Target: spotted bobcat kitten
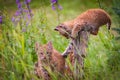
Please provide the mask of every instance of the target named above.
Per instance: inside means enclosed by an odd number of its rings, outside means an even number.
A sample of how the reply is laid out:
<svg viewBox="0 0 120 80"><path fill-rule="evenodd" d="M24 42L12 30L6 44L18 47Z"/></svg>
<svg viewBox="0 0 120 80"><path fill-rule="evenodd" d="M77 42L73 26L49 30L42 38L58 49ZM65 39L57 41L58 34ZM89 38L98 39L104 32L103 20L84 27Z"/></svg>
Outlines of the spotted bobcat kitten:
<svg viewBox="0 0 120 80"><path fill-rule="evenodd" d="M99 28L100 27L106 24L107 24L108 29L110 29L111 24L111 20L109 14L102 9L90 9L84 12L74 19L73 20L64 22L58 25L55 29L57 31L62 35L66 37L67 38L71 38L69 37L73 38L77 38L75 37L77 36L79 31L84 30L88 30L91 34L96 35L98 34Z"/></svg>
<svg viewBox="0 0 120 80"><path fill-rule="evenodd" d="M47 70L44 69L48 66L49 66L51 70L52 71L56 71L61 74L64 74L65 64L65 60L63 56L56 50L54 49L51 42L46 43L48 44L43 45L39 45L39 43L36 43L35 48L36 51L38 56L38 61L36 65L39 65L35 67L38 67L34 69L36 70L34 71L38 74L36 75L41 75L45 80L45 76L47 76L47 74L49 78L49 75L49 74Z"/></svg>

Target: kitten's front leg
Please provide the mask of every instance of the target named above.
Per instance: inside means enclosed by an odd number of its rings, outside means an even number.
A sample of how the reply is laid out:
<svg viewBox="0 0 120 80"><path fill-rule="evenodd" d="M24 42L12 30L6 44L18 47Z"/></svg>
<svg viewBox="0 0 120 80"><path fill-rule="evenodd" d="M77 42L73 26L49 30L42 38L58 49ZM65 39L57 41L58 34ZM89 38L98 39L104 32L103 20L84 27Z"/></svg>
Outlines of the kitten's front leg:
<svg viewBox="0 0 120 80"><path fill-rule="evenodd" d="M71 37L73 39L74 39L78 36L78 32L81 30L82 26L78 24L76 24L73 28L71 34L70 38Z"/></svg>
<svg viewBox="0 0 120 80"><path fill-rule="evenodd" d="M68 54L70 54L73 50L73 45L72 41L71 41L66 49L62 54L62 56L66 58Z"/></svg>

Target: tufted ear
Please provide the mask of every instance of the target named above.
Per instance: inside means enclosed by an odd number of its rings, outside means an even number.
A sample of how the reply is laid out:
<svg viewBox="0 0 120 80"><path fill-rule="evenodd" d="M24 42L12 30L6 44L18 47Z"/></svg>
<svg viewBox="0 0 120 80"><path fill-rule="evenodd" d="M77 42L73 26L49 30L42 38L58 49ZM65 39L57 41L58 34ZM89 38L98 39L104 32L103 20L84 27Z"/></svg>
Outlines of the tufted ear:
<svg viewBox="0 0 120 80"><path fill-rule="evenodd" d="M47 49L51 51L53 49L52 42L50 40L47 44Z"/></svg>

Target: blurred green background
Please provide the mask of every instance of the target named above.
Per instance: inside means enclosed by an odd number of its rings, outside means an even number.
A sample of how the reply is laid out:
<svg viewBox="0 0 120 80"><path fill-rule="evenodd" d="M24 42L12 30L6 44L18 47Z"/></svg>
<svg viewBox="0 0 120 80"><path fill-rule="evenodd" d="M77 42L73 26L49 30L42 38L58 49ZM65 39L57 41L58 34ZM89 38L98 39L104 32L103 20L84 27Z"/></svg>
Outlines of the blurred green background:
<svg viewBox="0 0 120 80"><path fill-rule="evenodd" d="M34 64L37 60L37 56L35 52L34 45L35 47L35 42L39 42L43 44L47 43L48 41L52 41L54 46L58 51L62 53L68 45L69 41L69 40L60 35L59 34L58 32L54 31L54 29L59 23L73 19L80 14L85 11L92 8L100 8L98 1L98 0L59 0L59 4L64 8L61 10L59 10L59 13L60 21L58 21L58 11L54 10L52 10L50 0L31 0L30 5L30 7L34 16L33 17L31 23L26 28L26 25L21 26L19 22L18 25L14 25L11 19L14 15L17 9L16 1L14 0L0 0L0 15L4 16L2 26L0 23L0 30L1 28L0 35L0 80L29 80L33 79L36 80L40 80L33 74L34 68ZM92 35L91 34L89 38L88 53L84 63L85 67L84 72L84 79L82 80L119 80L120 78L120 37L119 39L120 33L120 0L99 0L100 2L101 7L109 13L111 17L112 21L112 28L109 33L106 27L106 26L101 27L97 36ZM75 79L68 76L66 76L61 80L73 80ZM54 72L52 76L53 80L57 80L58 79L56 78ZM25 27L26 31L27 32L22 32L22 27ZM21 0L21 2L23 1L25 0Z"/></svg>

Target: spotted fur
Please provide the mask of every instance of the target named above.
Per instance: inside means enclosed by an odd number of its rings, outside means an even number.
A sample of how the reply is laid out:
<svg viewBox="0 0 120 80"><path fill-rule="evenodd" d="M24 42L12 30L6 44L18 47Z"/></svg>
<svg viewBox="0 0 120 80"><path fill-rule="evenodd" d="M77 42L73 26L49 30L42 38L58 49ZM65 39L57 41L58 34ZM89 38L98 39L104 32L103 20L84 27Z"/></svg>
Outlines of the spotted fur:
<svg viewBox="0 0 120 80"><path fill-rule="evenodd" d="M40 45L39 43L36 43L35 48L36 54L37 52L38 59L37 63L35 65L35 72L38 77L41 77L45 79L46 80L50 80L50 76L48 71L45 69L49 67L51 71L57 72L63 74L64 74L65 64L65 60L63 56L56 50L54 49L51 42L48 42L48 43L44 45Z"/></svg>

